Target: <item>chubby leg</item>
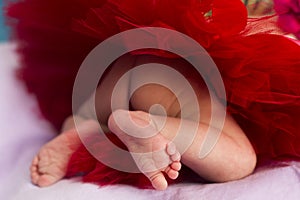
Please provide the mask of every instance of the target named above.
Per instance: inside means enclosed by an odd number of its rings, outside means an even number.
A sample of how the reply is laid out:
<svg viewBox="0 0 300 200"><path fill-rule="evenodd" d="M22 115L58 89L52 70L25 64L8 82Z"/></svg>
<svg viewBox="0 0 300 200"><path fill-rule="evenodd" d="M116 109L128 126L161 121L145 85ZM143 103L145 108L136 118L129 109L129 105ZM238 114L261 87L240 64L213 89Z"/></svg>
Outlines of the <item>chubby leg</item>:
<svg viewBox="0 0 300 200"><path fill-rule="evenodd" d="M180 141L175 144L182 155L182 162L201 176L211 181L222 182L239 179L251 174L255 167L256 163L256 156L252 146L245 134L231 116L227 113L223 128L220 130L221 134L213 150L203 159L199 158L200 149L208 130L211 125L211 110L212 102L209 95L208 90L203 82L199 78L191 76L190 74L197 74L184 63L175 60L165 64L173 67L182 74L186 76L197 95L198 104L200 108L201 113L199 122L192 119L184 119L190 127L198 127L198 130L192 143L185 152L181 152ZM182 109L179 103L180 94L176 97L169 89L163 86L155 84L149 84L141 87L135 91L131 97L131 103L133 110L142 111L137 114L142 118L147 119L141 116L147 114L154 104L160 104L165 110L168 117L164 126L160 133L163 136L170 142L178 132ZM135 83L135 79L140 79L144 74L132 74L131 84ZM153 120L159 124L163 118L158 116L154 117L156 113L152 113L154 116ZM214 102L214 106L221 109L223 105L218 102ZM157 61L149 56L148 61ZM184 132L188 136L193 133ZM184 106L191 106L188 102ZM188 99L190 97L184 97ZM218 121L219 119L213 119Z"/></svg>
<svg viewBox="0 0 300 200"><path fill-rule="evenodd" d="M87 100L81 107L76 116L70 116L65 121L60 134L52 140L43 146L33 160L30 169L32 183L41 187L52 185L64 177L66 173L68 162L71 156L77 149L81 145L81 141L78 135L78 131L75 126L74 121L74 117L78 118L77 128L81 129L81 133L86 134L98 132L98 122L92 119L90 119L92 115L91 110L94 108L90 106ZM130 68L130 63L134 63L134 58L121 57L116 63L116 68L109 73L108 78L104 79L105 84L101 84L97 93L97 98L101 102L98 106L99 118L101 122L106 123L108 117L111 112L109 108L110 98L110 94L114 81L115 83L125 71Z"/></svg>
<svg viewBox="0 0 300 200"><path fill-rule="evenodd" d="M251 174L255 167L256 163L256 155L249 141L243 132L229 115L226 116L224 127L219 138L217 143L209 155L204 158L200 159L199 155L201 146L203 142L208 129L210 125L203 118L201 122L185 121L190 124L188 126L198 127L196 135L190 146L183 152L181 161L186 165L197 173L202 177L215 182L224 182L239 179ZM161 124L163 120L161 116L152 115L149 118L149 113L138 111L131 111L130 114L131 119L128 119L128 115L123 114L119 111L115 111L114 114L126 123L114 123L113 119L114 115L111 116L109 125L111 130L117 134L122 139L131 151L131 145L135 146L137 142L142 140L134 136L128 135L132 132L145 132L145 129L142 130L138 125L124 128L128 123L129 120L143 120L139 123L147 124L151 123L151 119L156 124ZM181 119L174 117L167 117L167 119L162 130L155 136L157 140L153 140L152 138L144 139L143 140L152 143L156 142L166 146L166 144L173 140L179 129ZM184 141L174 141L180 152L180 147ZM143 100L140 109L147 109L144 101ZM182 134L192 134L188 130ZM169 110L170 113L176 113L178 112ZM154 86L148 86L147 90L149 91L149 87L157 87L153 85ZM148 101L153 97L147 96ZM135 99L135 103L138 103L139 99ZM122 130L126 130L126 137ZM143 87L139 91L143 93ZM143 149L143 146L138 148Z"/></svg>
<svg viewBox="0 0 300 200"><path fill-rule="evenodd" d="M232 137L224 132L221 134L219 140L216 145L208 156L204 158L199 158L199 151L208 127L206 124L187 121L190 126L198 127L196 136L191 144L182 155L181 161L186 165L197 173L202 177L215 182L223 182L240 179L252 173L256 163L255 154L249 142L245 137ZM154 120L154 124L158 124L163 120L161 116L149 115L149 113L138 111L132 111L116 110L111 116L109 120L109 127L127 146L131 152L138 152L145 153L158 150L157 148L164 149L168 153L168 146L174 138L178 131L181 120L177 118L168 117L163 129L161 130L154 136L142 139L131 135L130 133L139 131L141 125L145 126L152 123ZM170 154L166 157L162 156L158 159L152 158L151 162L147 162L150 158L139 156L136 160L137 165L149 167L151 169L152 162L158 166L166 162L167 162L162 169L152 170L150 174L149 172L144 173L152 182L153 186L157 189L165 189L167 185L161 171L172 169L171 174L167 173L168 176L176 178L178 174L179 166L179 156L175 155L176 159L172 161L172 154ZM118 118L119 123L115 122L114 118ZM130 120L137 125L129 125L131 124ZM177 141L176 146L182 146ZM143 129L144 133L141 133L142 136L147 130ZM227 125L231 123L228 119ZM150 125L149 129L153 129ZM186 134L192 134L187 132ZM155 150L155 144L157 147ZM178 152L174 150L173 152Z"/></svg>
<svg viewBox="0 0 300 200"><path fill-rule="evenodd" d="M221 134L217 143L209 155L202 159L199 158L200 149L208 129L210 127L211 107L212 102L204 83L198 77L194 77L193 74L198 74L188 68L187 64L179 60L163 60L149 56L145 56L135 62L138 64L149 63L158 63L165 64L172 67L187 77L196 93L199 106L201 110L200 122L192 119L185 119L188 125L192 127L198 127L197 133L192 143L186 151L182 152L180 141L175 143L178 152L183 153L181 161L201 176L209 180L217 182L222 182L239 179L248 175L252 172L256 164L256 156L252 147L246 136L233 119L228 113L225 120L224 127L220 130ZM167 88L158 84L146 84L135 90L130 98L130 103L132 110L129 115L125 111L116 110L109 118L109 128L126 144L130 151L147 152L156 144L153 143L159 144L159 149L167 150L167 146L173 139L177 133L180 124L181 110L179 102L177 98L181 93L177 96ZM156 124L162 124L162 119L159 113L152 112L149 118L149 111L157 104L161 105L168 116L166 122L161 130L156 129L157 133L151 137L140 139L139 134L143 137L145 133L145 127L142 132L141 128L136 121L143 125L151 123L150 117ZM143 172L151 180L153 185L158 189L165 189L165 180L161 173L165 171L165 166L161 169L156 169L148 173ZM135 85L143 81L147 76L151 76L151 69L148 74L144 71L136 72L132 72L129 84L129 89L136 88ZM159 182L154 182L150 175L159 173ZM172 164L172 160L168 154L162 162ZM135 159L137 165L143 165L146 161L141 162ZM115 117L119 118L122 123L116 123ZM184 133L188 138L191 133L187 131ZM157 77L158 72L154 71L153 77ZM184 106L191 106L187 100ZM156 160L152 159L152 163L157 164ZM218 106L222 107L221 103L216 103L218 108ZM101 113L101 109L98 106L98 112ZM185 91L184 87L178 91ZM125 104L120 97L121 104ZM141 160L149 158L140 157ZM163 74L166 79L168 74ZM125 102L129 97L124 97ZM148 129L154 129L150 125ZM151 150L158 150L156 147ZM190 97L185 97L188 101Z"/></svg>

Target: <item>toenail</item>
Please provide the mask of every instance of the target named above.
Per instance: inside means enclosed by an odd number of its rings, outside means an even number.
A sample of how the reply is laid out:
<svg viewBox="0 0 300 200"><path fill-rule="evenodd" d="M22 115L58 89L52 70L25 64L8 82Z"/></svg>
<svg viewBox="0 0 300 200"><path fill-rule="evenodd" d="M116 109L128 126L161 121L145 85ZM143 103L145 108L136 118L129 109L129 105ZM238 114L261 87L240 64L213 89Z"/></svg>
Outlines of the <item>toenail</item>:
<svg viewBox="0 0 300 200"><path fill-rule="evenodd" d="M171 168L176 171L180 171L182 166L180 162L175 163L177 162L173 163L171 166Z"/></svg>
<svg viewBox="0 0 300 200"><path fill-rule="evenodd" d="M168 143L167 148L167 153L170 155L172 155L176 153L176 147L174 143L173 142L169 142L171 143Z"/></svg>
<svg viewBox="0 0 300 200"><path fill-rule="evenodd" d="M176 154L171 155L172 162L173 161L180 161L181 157L180 153L178 152L174 153Z"/></svg>

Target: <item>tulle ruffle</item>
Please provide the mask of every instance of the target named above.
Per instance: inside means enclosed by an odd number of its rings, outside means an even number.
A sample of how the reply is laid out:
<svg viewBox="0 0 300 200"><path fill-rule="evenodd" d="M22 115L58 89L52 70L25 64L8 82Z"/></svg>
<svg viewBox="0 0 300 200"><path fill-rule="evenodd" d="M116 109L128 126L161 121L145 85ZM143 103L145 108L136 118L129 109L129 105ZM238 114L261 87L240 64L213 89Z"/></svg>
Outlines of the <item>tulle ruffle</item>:
<svg viewBox="0 0 300 200"><path fill-rule="evenodd" d="M210 54L220 70L226 88L228 104L228 110L235 118L250 139L260 159L300 159L300 118L297 117L300 110L300 67L300 46L280 34L272 17L248 20L246 9L240 0L225 1L221 0L188 0L184 1L158 0L145 0L141 1L129 0L25 0L9 5L6 15L10 16L9 22L13 28L13 36L19 43L19 51L22 57L22 66L18 72L19 77L24 81L29 91L36 95L43 115L58 128L66 117L71 114L71 100L73 83L78 69L82 61L92 49L102 41L113 35L133 28L153 26L167 28L179 31L188 35L201 44ZM81 172L85 174L84 180L101 184L126 183L145 187L149 186L149 182L141 175L128 174L111 169L97 161L82 147L73 156L70 162L68 175L75 175ZM151 51L144 51L139 53L160 55ZM105 149L106 144L100 141L98 145ZM194 175L187 175L188 180Z"/></svg>

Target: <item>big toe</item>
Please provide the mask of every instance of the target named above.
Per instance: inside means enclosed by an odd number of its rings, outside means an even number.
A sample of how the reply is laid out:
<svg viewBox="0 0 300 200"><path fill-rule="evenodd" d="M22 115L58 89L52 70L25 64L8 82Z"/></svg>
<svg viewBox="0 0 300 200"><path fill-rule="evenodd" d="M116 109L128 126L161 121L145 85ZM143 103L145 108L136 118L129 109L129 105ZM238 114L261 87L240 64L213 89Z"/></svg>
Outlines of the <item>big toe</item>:
<svg viewBox="0 0 300 200"><path fill-rule="evenodd" d="M38 167L38 158L39 157L35 156L32 162L30 169L31 176L31 180L33 184L37 184L39 178Z"/></svg>
<svg viewBox="0 0 300 200"><path fill-rule="evenodd" d="M55 177L50 175L44 174L46 175L41 175L38 180L36 184L41 187L46 187L51 185L58 181L59 180Z"/></svg>
<svg viewBox="0 0 300 200"><path fill-rule="evenodd" d="M168 184L163 174L164 173L159 172L155 174L154 174L149 178L151 182L153 187L157 190L165 190L168 186Z"/></svg>

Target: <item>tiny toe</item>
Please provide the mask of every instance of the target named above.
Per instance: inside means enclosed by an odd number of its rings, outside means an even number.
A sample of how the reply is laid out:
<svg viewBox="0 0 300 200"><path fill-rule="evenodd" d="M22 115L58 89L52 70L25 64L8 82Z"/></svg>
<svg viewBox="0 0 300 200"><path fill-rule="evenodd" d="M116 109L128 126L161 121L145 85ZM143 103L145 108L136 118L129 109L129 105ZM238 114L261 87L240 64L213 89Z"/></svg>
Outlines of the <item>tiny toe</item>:
<svg viewBox="0 0 300 200"><path fill-rule="evenodd" d="M178 151L172 155L171 156L171 160L174 161L180 161L181 157L180 153Z"/></svg>
<svg viewBox="0 0 300 200"><path fill-rule="evenodd" d="M37 170L37 166L35 165L31 165L30 170L32 172L36 172Z"/></svg>
<svg viewBox="0 0 300 200"><path fill-rule="evenodd" d="M174 162L170 165L173 170L178 171L180 170L182 166L180 162Z"/></svg>
<svg viewBox="0 0 300 200"><path fill-rule="evenodd" d="M39 156L35 156L33 160L32 161L32 165L36 165L34 166L38 165L39 160L38 157Z"/></svg>
<svg viewBox="0 0 300 200"><path fill-rule="evenodd" d="M175 154L177 150L176 151L176 147L174 143L173 142L169 142L167 145L167 152L170 156L171 155Z"/></svg>
<svg viewBox="0 0 300 200"><path fill-rule="evenodd" d="M168 184L164 176L160 171L159 173L158 173L154 175L149 178L151 182L153 187L157 190L165 190L167 188Z"/></svg>
<svg viewBox="0 0 300 200"><path fill-rule="evenodd" d="M31 172L31 180L33 184L37 184L39 177L39 175L38 174L33 172L32 174Z"/></svg>
<svg viewBox="0 0 300 200"><path fill-rule="evenodd" d="M179 172L172 169L170 169L167 173L168 177L174 180L175 179L179 176Z"/></svg>

